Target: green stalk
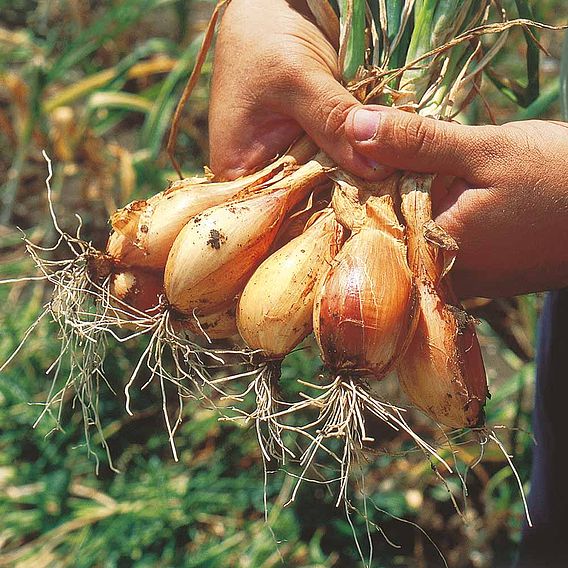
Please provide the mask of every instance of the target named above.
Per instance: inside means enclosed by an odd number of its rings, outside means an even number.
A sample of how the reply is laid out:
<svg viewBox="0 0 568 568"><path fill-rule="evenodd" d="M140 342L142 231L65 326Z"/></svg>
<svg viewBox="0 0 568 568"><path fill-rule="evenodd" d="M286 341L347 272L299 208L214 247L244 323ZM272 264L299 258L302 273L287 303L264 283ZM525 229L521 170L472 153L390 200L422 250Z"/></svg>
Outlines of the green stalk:
<svg viewBox="0 0 568 568"><path fill-rule="evenodd" d="M565 36L563 53L561 62L560 81L560 99L562 115L565 120L568 120L568 32L566 32Z"/></svg>
<svg viewBox="0 0 568 568"><path fill-rule="evenodd" d="M444 109L440 106L447 95L454 85L460 73L468 63L472 50L469 42L463 42L444 54L443 57L448 60L444 78L438 86L434 95L427 104L425 110L426 114L442 116ZM450 18L442 16L434 26L439 30L432 35L439 38L432 45L442 45L457 35L466 31L471 27L479 24L479 17L483 10L479 2L461 2L458 13L449 14ZM449 26L449 21L453 23L451 34L446 32L442 38L442 29L444 25ZM446 2L441 2L437 11L439 14L442 8L448 10Z"/></svg>
<svg viewBox="0 0 568 568"><path fill-rule="evenodd" d="M354 78L360 66L364 65L366 44L365 31L366 0L341 0L339 5L340 9L340 22L342 33L346 30L348 31L345 37L346 47L340 47L340 51L344 50L344 54L342 75L345 82L348 82Z"/></svg>
<svg viewBox="0 0 568 568"><path fill-rule="evenodd" d="M112 90L119 90L128 79L128 73L133 66L155 54L175 53L175 47L172 43L159 38L153 38L137 47L128 55L112 67L89 75L84 78L69 85L42 103L42 110L44 114L49 114L57 107L71 104L94 91L105 89Z"/></svg>
<svg viewBox="0 0 568 568"><path fill-rule="evenodd" d="M453 87L457 77L466 64L468 59L472 52L465 43L454 47L449 55L449 60L444 79L438 86L435 93L427 103L423 110L429 115L433 116L443 112L441 105L443 100Z"/></svg>
<svg viewBox="0 0 568 568"><path fill-rule="evenodd" d="M93 24L80 33L73 41L67 44L61 55L57 57L46 73L46 79L48 83L62 79L70 69L87 61L90 56L106 42L110 41L134 25L160 4L160 0L125 0L119 2L100 17L94 20Z"/></svg>
<svg viewBox="0 0 568 568"><path fill-rule="evenodd" d="M150 149L150 155L152 159L156 159L160 151L164 137L171 124L171 119L177 103L177 97L171 95L177 87L189 74L194 64L203 38L199 36L189 44L178 60L176 65L163 82L159 92L152 106L152 110L148 113L140 133L140 138L142 146Z"/></svg>
<svg viewBox="0 0 568 568"><path fill-rule="evenodd" d="M480 14L480 3L472 0L424 0L416 17L416 22L406 60L407 65L433 49L442 46L465 30L463 29L479 22L471 22L476 14ZM472 48L467 41L447 51L420 61L419 68L409 70L405 72L401 81L401 85L407 93L408 102L420 103L430 86L439 78L444 62L447 66L442 82L428 104L430 111L434 113L436 105L440 103L452 87L472 52Z"/></svg>
<svg viewBox="0 0 568 568"><path fill-rule="evenodd" d="M438 0L423 0L415 5L415 16L414 27L410 41L406 57L406 64L413 62L431 49L433 20ZM422 60L417 67L406 71L401 78L400 85L407 94L406 98L409 103L418 102L428 86L430 73L429 70L430 64L430 60Z"/></svg>
<svg viewBox="0 0 568 568"><path fill-rule="evenodd" d="M527 85L524 91L524 97L522 102L522 106L527 106L531 103L536 100L539 95L539 74L540 52L539 47L534 40L532 35L525 29L523 31L527 47L526 57L527 77ZM527 0L515 0L519 17L530 20L534 20L533 10ZM534 37L538 38L537 30L532 30Z"/></svg>
<svg viewBox="0 0 568 568"><path fill-rule="evenodd" d="M405 2L400 0L386 0L387 22L387 35L391 45L398 33L401 25L402 12L404 7ZM388 68L391 69L397 69L403 66L406 59L412 35L412 27L411 22L407 22L401 39L395 49L391 51Z"/></svg>
<svg viewBox="0 0 568 568"><path fill-rule="evenodd" d="M472 3L472 0L440 0L436 8L433 24L431 46L438 46L446 43L460 32L463 24L469 14Z"/></svg>
<svg viewBox="0 0 568 568"><path fill-rule="evenodd" d="M388 36L389 41L392 41L399 30L398 29L400 24L404 2L401 0L386 1L387 18Z"/></svg>
<svg viewBox="0 0 568 568"><path fill-rule="evenodd" d="M407 54L407 63L414 60L431 49L431 44L433 20L438 0L424 0L419 7L418 2L415 8L415 23L413 32Z"/></svg>
<svg viewBox="0 0 568 568"><path fill-rule="evenodd" d="M506 96L519 106L527 107L539 97L539 47L533 37L539 38L535 29L531 34L526 29L522 29L524 34L527 47L526 58L526 67L527 75L526 86L515 80L502 76L491 68L487 69L487 75L501 93ZM535 20L532 8L526 0L515 0L519 17L531 20Z"/></svg>

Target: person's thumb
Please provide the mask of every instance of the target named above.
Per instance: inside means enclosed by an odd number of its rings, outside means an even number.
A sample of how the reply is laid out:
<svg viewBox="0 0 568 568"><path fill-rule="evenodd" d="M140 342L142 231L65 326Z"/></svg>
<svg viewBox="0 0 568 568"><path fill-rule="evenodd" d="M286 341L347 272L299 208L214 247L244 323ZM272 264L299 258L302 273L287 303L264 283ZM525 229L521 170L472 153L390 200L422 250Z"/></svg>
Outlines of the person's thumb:
<svg viewBox="0 0 568 568"><path fill-rule="evenodd" d="M303 131L327 154L341 167L357 175L370 179L381 179L392 173L392 168L387 168L357 153L345 134L346 119L352 109L362 105L338 81L329 70L320 64L307 65L303 59L293 60L281 65L278 80L271 81L269 89L261 88L259 97L249 97L247 92L227 97L226 81L231 80L227 73L214 73L209 117L210 155L211 167L220 178L231 179L238 177L272 159L287 148Z"/></svg>
<svg viewBox="0 0 568 568"><path fill-rule="evenodd" d="M345 134L356 152L376 162L393 168L426 173L435 173L461 177L473 183L478 182L486 170L488 159L495 154L492 145L495 138L494 127L468 126L422 117L416 114L376 105L371 105L352 109L346 119Z"/></svg>
<svg viewBox="0 0 568 568"><path fill-rule="evenodd" d="M374 179L386 177L392 170L366 158L366 156L357 152L345 134L346 120L351 110L361 106L357 99L346 90L328 70L313 67L304 71L298 69L295 77L290 77L287 82L288 88L283 92L276 93L274 109L292 117L319 147L324 151L341 167L363 177Z"/></svg>

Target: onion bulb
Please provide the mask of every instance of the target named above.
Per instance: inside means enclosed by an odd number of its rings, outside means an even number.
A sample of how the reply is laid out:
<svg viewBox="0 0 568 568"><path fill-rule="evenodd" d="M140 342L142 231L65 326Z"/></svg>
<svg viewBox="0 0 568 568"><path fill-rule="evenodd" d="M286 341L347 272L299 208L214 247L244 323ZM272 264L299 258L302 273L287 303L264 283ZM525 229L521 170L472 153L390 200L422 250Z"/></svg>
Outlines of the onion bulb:
<svg viewBox="0 0 568 568"><path fill-rule="evenodd" d="M268 253L286 213L306 196L308 192L326 177L326 167L316 160L312 160L282 181L255 196L239 201L216 206L193 218L182 230L174 242L167 261L165 275L165 287L166 295L173 308L185 314L199 316L214 313L232 301L241 292L249 278Z"/></svg>
<svg viewBox="0 0 568 568"><path fill-rule="evenodd" d="M362 225L347 241L335 259L330 270L323 280L317 292L314 313L314 330L325 364L335 373L349 372L354 375L371 376L379 380L388 373L404 351L413 331L416 308L416 292L412 274L408 266L403 227L399 224L390 194L379 197L369 197L365 205L366 217Z"/></svg>
<svg viewBox="0 0 568 568"><path fill-rule="evenodd" d="M237 322L240 334L250 348L263 350L269 357L282 358L301 342L312 330L312 317L316 283L329 269L330 263L340 249L343 238L343 228L336 222L333 210L329 209L316 214L317 218L304 233L293 239L266 259L256 270L246 285L238 303Z"/></svg>
<svg viewBox="0 0 568 568"><path fill-rule="evenodd" d="M115 212L111 218L113 230L107 245L107 252L124 266L133 266L163 270L170 250L176 237L189 220L199 213L235 198L240 198L268 184L281 180L314 153L314 145L305 137L291 148L288 153L256 173L228 182L205 183L203 179L191 178L174 182L166 190L155 195L149 199L135 201Z"/></svg>
<svg viewBox="0 0 568 568"><path fill-rule="evenodd" d="M400 383L411 402L441 424L456 428L480 426L484 420L484 407L488 393L485 370L473 319L468 316L457 300L449 279L445 274L450 268L457 247L456 242L431 220L430 178L426 176L407 176L403 181L401 190L402 200L401 208L407 224L409 262L416 274L420 305L417 326L412 342L400 362L397 370Z"/></svg>
<svg viewBox="0 0 568 568"><path fill-rule="evenodd" d="M160 295L164 294L163 285L163 274L158 272L154 272L137 269L129 269L112 274L110 282L110 287L111 301L116 308L115 315L120 318L130 319L128 317L139 318L151 311L156 309L160 302Z"/></svg>
<svg viewBox="0 0 568 568"><path fill-rule="evenodd" d="M141 267L153 269L163 269L173 242L185 224L194 216L211 207L227 201L242 189L242 184L214 184L189 185L172 191L167 190L146 201L137 201L116 212L111 221L115 230L108 239L107 252L125 267Z"/></svg>

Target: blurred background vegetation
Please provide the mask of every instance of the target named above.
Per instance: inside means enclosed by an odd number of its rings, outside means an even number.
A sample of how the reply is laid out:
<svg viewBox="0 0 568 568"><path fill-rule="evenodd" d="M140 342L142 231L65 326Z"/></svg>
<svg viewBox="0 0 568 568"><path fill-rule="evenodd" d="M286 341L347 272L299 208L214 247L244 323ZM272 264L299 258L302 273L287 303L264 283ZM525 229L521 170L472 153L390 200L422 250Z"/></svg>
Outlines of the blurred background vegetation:
<svg viewBox="0 0 568 568"><path fill-rule="evenodd" d="M37 327L24 349L0 377L0 566L190 566L194 567L357 566L359 559L349 520L323 485L304 486L294 503L284 508L295 480L278 471L269 476L267 488L270 504L267 524L264 519L262 462L250 425L218 421L218 412L199 402L188 402L177 438L179 462L173 460L163 425L160 393L150 388L136 395L134 416L125 414L122 386L142 346L114 346L105 365L113 389L102 388L100 406L104 432L120 474L111 471L95 434L92 445L102 462L97 476L93 459L86 450L81 415L69 395L62 419L63 431L54 431L49 416L32 429L51 384L45 372L57 355L60 346L48 322ZM51 243L54 235L45 199L46 165L40 150L45 149L54 162L54 199L61 226L73 232L76 212L84 221L83 234L101 248L108 237L108 215L129 200L158 192L175 176L163 150L174 107L193 64L213 2L193 0L0 0L0 279L34 272L33 266L22 247L20 228L35 242ZM468 476L469 499L462 518L454 512L449 492L461 497L458 480L448 475L444 486L420 456L402 453L409 441L377 428L381 451L369 456L364 489L376 506L368 516L381 530L372 528L376 567L442 567L440 557L424 533L402 519L418 524L437 543L452 568L506 567L513 560L523 516L518 488L503 456L493 447L486 447L484 459ZM500 436L513 454L522 480L528 488L531 455L530 418L533 384L535 331L541 297L534 296L489 302L476 299L469 306L481 320L480 330L493 397L487 406L489 424L506 426ZM559 61L562 33L540 34L549 55L541 55L541 94L528 108L519 110L504 88L485 80L483 92L487 104L475 102L463 120L500 123L514 118L559 117ZM8 358L48 297L44 284L0 286L0 364ZM183 117L177 152L185 173L198 172L207 161L207 111L209 63ZM283 382L312 377L321 369L313 345L309 342L285 361ZM496 63L502 76L523 79L525 49L520 31L514 31ZM545 0L534 3L536 19L549 23L567 23L568 9L564 0ZM354 530L361 542L366 542L364 520L353 514ZM473 459L479 451L475 444L460 448L463 464ZM418 427L433 430L417 418Z"/></svg>

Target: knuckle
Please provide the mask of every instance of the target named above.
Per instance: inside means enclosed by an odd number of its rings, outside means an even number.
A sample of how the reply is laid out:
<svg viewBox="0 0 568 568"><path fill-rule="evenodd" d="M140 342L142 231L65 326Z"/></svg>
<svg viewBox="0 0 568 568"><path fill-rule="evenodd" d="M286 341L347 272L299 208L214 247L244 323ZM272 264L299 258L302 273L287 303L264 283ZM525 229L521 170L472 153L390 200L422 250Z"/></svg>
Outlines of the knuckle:
<svg viewBox="0 0 568 568"><path fill-rule="evenodd" d="M349 110L358 102L341 89L337 90L331 85L329 73L316 67L306 67L303 60L301 65L297 60L293 60L286 66L285 79L280 84L278 93L275 95L279 106L276 110L292 117L305 128L311 130L310 134L325 140L336 140L343 135L346 118Z"/></svg>
<svg viewBox="0 0 568 568"><path fill-rule="evenodd" d="M353 105L347 100L339 95L328 95L327 98L323 99L317 110L321 115L323 127L323 131L328 138L335 138L343 134L346 116Z"/></svg>
<svg viewBox="0 0 568 568"><path fill-rule="evenodd" d="M417 119L417 117L410 117L415 120L408 120L404 129L404 142L408 149L418 152L425 152L430 153L436 150L438 139L438 129L436 124L433 120L425 119Z"/></svg>
<svg viewBox="0 0 568 568"><path fill-rule="evenodd" d="M495 163L509 156L511 152L509 137L503 135L503 128L498 126L485 127L483 135L480 140L479 146L480 152L485 160L486 161Z"/></svg>
<svg viewBox="0 0 568 568"><path fill-rule="evenodd" d="M540 129L531 127L534 123L528 121L522 126L516 123L509 124L506 129L510 130L510 154L523 157L523 160L531 165L541 164L546 162L546 155L543 150L550 142L542 137Z"/></svg>

